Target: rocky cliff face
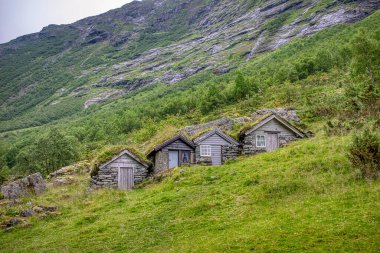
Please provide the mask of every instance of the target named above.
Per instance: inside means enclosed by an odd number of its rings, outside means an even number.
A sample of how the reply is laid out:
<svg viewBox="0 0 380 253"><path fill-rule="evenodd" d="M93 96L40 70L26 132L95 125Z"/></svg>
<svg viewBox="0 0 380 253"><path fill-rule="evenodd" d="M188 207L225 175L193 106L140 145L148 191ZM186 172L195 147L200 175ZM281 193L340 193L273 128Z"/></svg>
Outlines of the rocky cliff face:
<svg viewBox="0 0 380 253"><path fill-rule="evenodd" d="M259 54L281 47L297 37L308 36L326 28L337 24L355 22L364 18L379 8L380 1L330 0L332 1L304 0L237 1L231 0L145 0L135 1L101 15L87 18L69 25L50 25L38 33L24 36L0 46L0 79L3 85L0 89L0 120L8 120L38 105L47 103L53 105L68 98L80 100L86 106L117 97L145 86L157 83L173 84L205 70L209 70L216 74L223 74L245 61L252 60ZM78 95L77 90L87 91ZM63 88L68 92L60 92Z"/></svg>
<svg viewBox="0 0 380 253"><path fill-rule="evenodd" d="M113 47L117 47L126 50L144 41L145 37L156 36L154 44L160 44L162 33L175 33L176 38L159 47L152 46L148 49L112 66L112 74L99 80L97 85L114 87L119 86L127 87L134 86L139 87L143 85L160 82L172 84L206 69L212 69L217 72L224 68L227 63L227 57L231 54L237 54L240 59L249 60L261 53L279 48L295 38L310 35L323 29L341 23L355 22L362 19L380 6L379 1L350 1L349 5L342 1L333 1L322 8L317 8L321 1L291 1L275 0L253 4L249 1L234 1L230 0L218 1L169 1L151 1L135 2L126 5L121 9L110 12L100 16L80 21L73 25L81 30L81 40L85 43L98 43L106 40ZM106 21L115 23L116 19L124 25L113 25L111 30L102 30L98 28ZM131 29L125 30L127 25L131 25ZM182 28L176 31L178 24Z"/></svg>

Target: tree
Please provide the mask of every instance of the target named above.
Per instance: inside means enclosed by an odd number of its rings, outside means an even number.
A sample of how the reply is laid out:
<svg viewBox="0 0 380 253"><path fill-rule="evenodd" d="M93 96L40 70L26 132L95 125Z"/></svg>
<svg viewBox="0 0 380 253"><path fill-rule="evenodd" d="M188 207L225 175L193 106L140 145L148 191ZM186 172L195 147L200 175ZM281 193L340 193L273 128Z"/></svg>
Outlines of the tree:
<svg viewBox="0 0 380 253"><path fill-rule="evenodd" d="M63 135L58 129L52 128L47 134L39 139L32 145L28 146L21 150L17 156L17 165L20 169L29 171L33 172L37 171L42 173L42 174L46 175L74 161L78 158L79 154L73 140Z"/></svg>
<svg viewBox="0 0 380 253"><path fill-rule="evenodd" d="M212 84L209 84L206 90L201 97L199 106L202 113L205 114L213 110L218 107L218 106L224 102L224 97L221 91L222 88L221 85L217 85L214 83L210 83Z"/></svg>
<svg viewBox="0 0 380 253"><path fill-rule="evenodd" d="M365 30L361 29L353 38L350 42L350 47L352 55L351 68L351 74L355 79L354 90L346 92L352 100L358 100L369 112L378 113L380 105L380 86L379 88L380 80L380 43L376 38L371 38Z"/></svg>
<svg viewBox="0 0 380 253"><path fill-rule="evenodd" d="M377 178L380 174L380 136L371 129L365 129L362 134L354 135L352 143L349 150L349 158L351 162L354 167L360 169L362 176L368 179L373 179Z"/></svg>
<svg viewBox="0 0 380 253"><path fill-rule="evenodd" d="M242 99L248 96L250 92L250 87L249 83L240 72L239 72L235 80L235 83L233 92L235 99L240 100L238 99Z"/></svg>
<svg viewBox="0 0 380 253"><path fill-rule="evenodd" d="M376 39L369 36L366 30L360 29L350 42L352 55L351 69L351 73L355 76L364 74L368 76L373 84L379 81L380 71L380 42Z"/></svg>

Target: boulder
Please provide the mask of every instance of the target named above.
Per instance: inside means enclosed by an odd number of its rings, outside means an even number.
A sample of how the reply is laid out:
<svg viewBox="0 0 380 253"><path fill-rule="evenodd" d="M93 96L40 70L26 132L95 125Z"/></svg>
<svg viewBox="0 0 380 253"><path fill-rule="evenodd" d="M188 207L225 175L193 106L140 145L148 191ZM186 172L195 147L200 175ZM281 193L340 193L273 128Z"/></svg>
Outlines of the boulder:
<svg viewBox="0 0 380 253"><path fill-rule="evenodd" d="M75 164L64 167L63 167L60 169L49 174L49 178L56 178L64 176L72 175L76 174L89 172L89 165L88 161L83 161Z"/></svg>
<svg viewBox="0 0 380 253"><path fill-rule="evenodd" d="M45 181L40 173L37 173L13 182L6 185L1 186L1 192L5 199L17 199L23 196L30 194L40 195L41 194L46 190L46 185Z"/></svg>
<svg viewBox="0 0 380 253"><path fill-rule="evenodd" d="M33 215L33 210L31 209L27 209L25 210L21 210L19 213L20 216L23 217L29 217Z"/></svg>
<svg viewBox="0 0 380 253"><path fill-rule="evenodd" d="M4 221L1 223L0 224L0 228L2 228L7 231L9 231L15 226L22 223L25 223L25 220L18 218L11 218L11 219Z"/></svg>

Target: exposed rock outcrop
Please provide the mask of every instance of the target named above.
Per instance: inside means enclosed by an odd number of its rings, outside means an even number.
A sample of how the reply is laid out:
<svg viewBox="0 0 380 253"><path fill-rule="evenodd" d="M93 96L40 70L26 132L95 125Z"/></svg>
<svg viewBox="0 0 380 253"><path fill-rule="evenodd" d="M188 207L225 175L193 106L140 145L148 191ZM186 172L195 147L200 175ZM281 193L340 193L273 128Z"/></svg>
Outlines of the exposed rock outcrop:
<svg viewBox="0 0 380 253"><path fill-rule="evenodd" d="M86 110L89 106L97 104L111 100L119 97L125 94L126 93L122 90L118 90L116 91L112 91L104 93L99 96L88 100L84 102L84 107Z"/></svg>
<svg viewBox="0 0 380 253"><path fill-rule="evenodd" d="M13 182L6 185L1 186L1 192L6 199L16 199L29 194L34 194L38 195L43 193L46 189L46 185L45 181L40 173L37 173Z"/></svg>

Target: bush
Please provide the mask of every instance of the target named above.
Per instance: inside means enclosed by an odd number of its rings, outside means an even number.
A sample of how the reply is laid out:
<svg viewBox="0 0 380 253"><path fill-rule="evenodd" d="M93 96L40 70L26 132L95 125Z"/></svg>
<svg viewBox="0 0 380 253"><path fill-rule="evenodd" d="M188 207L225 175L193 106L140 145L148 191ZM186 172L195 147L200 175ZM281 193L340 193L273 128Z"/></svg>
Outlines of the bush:
<svg viewBox="0 0 380 253"><path fill-rule="evenodd" d="M0 168L0 185L4 184L7 180L10 174L9 169L7 168ZM0 198L1 200L1 196Z"/></svg>
<svg viewBox="0 0 380 253"><path fill-rule="evenodd" d="M377 178L380 174L380 138L378 134L373 132L369 129L358 135L354 135L352 144L349 150L349 158L352 165L356 168L360 169L363 177L369 179L373 179Z"/></svg>

